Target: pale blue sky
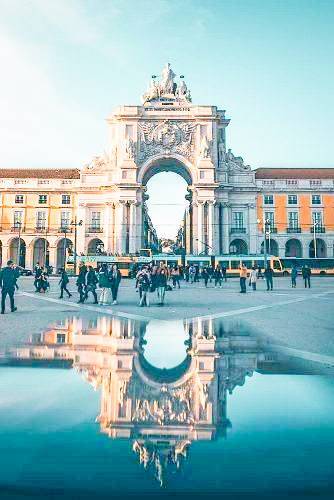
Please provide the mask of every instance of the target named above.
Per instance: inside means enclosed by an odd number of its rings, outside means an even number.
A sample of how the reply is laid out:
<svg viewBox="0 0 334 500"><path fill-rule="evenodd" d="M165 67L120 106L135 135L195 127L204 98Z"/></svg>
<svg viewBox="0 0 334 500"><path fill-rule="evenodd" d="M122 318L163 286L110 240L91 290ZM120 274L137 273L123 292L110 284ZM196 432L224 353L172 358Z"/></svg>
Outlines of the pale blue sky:
<svg viewBox="0 0 334 500"><path fill-rule="evenodd" d="M105 148L106 142L106 127L104 119L117 104L138 104L151 74L159 73L164 63L168 60L177 74L184 74L195 103L216 105L227 110L227 114L232 120L228 130L228 145L253 166L334 166L332 147L334 99L333 94L334 4L333 0L153 0L0 0L0 134L1 150L0 167L78 167Z"/></svg>

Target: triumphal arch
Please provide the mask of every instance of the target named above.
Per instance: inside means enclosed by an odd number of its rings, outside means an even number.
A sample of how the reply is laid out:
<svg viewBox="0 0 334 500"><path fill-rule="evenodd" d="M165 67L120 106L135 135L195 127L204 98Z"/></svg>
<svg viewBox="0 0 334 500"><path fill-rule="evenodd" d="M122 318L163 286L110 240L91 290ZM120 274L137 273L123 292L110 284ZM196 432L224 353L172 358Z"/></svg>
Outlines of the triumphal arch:
<svg viewBox="0 0 334 500"><path fill-rule="evenodd" d="M155 174L162 171L172 171L182 176L188 184L189 211L187 215L187 226L188 252L195 254L205 253L220 254L229 253L231 218L231 209L240 208L247 216L248 231L248 249L250 253L256 252L256 188L254 174L242 158L233 154L226 144L226 129L230 121L225 116L225 111L210 105L198 105L192 102L191 94L182 76L178 77L167 63L160 78L153 76L148 88L142 97L142 105L126 105L118 107L107 120L109 130L108 145L104 154L93 159L81 172L81 192L79 196L79 217L84 219L89 208L98 202L103 203L104 221L104 246L114 253L135 253L144 245L144 216L147 182Z"/></svg>

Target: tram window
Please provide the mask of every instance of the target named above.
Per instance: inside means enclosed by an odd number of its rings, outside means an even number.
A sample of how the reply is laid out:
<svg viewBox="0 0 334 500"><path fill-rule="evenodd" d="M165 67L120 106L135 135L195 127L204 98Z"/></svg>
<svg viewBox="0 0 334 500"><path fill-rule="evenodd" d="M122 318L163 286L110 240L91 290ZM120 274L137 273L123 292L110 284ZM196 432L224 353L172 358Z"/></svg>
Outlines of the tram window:
<svg viewBox="0 0 334 500"><path fill-rule="evenodd" d="M251 268L252 266L253 265L251 260L244 260L243 259L242 264L246 265L247 268Z"/></svg>
<svg viewBox="0 0 334 500"><path fill-rule="evenodd" d="M240 261L238 260L232 260L231 263L231 269L238 269L240 266Z"/></svg>
<svg viewBox="0 0 334 500"><path fill-rule="evenodd" d="M273 268L277 270L281 270L281 268L280 261L278 260L274 260L273 263Z"/></svg>
<svg viewBox="0 0 334 500"><path fill-rule="evenodd" d="M219 261L219 265L222 267L229 268L229 261Z"/></svg>

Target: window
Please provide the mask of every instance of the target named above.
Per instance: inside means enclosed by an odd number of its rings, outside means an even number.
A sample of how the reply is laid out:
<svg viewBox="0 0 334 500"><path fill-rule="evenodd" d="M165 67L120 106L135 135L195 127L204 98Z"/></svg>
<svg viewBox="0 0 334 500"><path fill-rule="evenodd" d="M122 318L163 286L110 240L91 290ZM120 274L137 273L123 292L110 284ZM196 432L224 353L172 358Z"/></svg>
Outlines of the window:
<svg viewBox="0 0 334 500"><path fill-rule="evenodd" d="M122 172L122 179L126 179L127 177L127 172L128 171L124 170Z"/></svg>
<svg viewBox="0 0 334 500"><path fill-rule="evenodd" d="M95 211L91 213L91 225L93 229L100 229L101 223L101 213L99 212L95 212Z"/></svg>
<svg viewBox="0 0 334 500"><path fill-rule="evenodd" d="M312 195L312 205L317 205L321 204L321 196L319 195Z"/></svg>
<svg viewBox="0 0 334 500"><path fill-rule="evenodd" d="M205 177L205 171L204 170L200 170L200 179L204 179Z"/></svg>
<svg viewBox="0 0 334 500"><path fill-rule="evenodd" d="M288 219L289 229L297 229L299 226L299 221L298 212L289 212L288 215Z"/></svg>
<svg viewBox="0 0 334 500"><path fill-rule="evenodd" d="M47 195L43 194L41 195L39 195L39 204L46 204L47 202Z"/></svg>
<svg viewBox="0 0 334 500"><path fill-rule="evenodd" d="M266 186L274 186L274 180L263 180L263 185Z"/></svg>
<svg viewBox="0 0 334 500"><path fill-rule="evenodd" d="M244 221L243 212L234 212L232 213L233 221L233 228L238 229L243 229L244 225Z"/></svg>
<svg viewBox="0 0 334 500"><path fill-rule="evenodd" d="M36 217L36 229L43 230L46 228L46 212L42 211L38 211Z"/></svg>
<svg viewBox="0 0 334 500"><path fill-rule="evenodd" d="M69 205L71 202L71 196L67 194L63 194L62 197L62 204L65 205Z"/></svg>
<svg viewBox="0 0 334 500"><path fill-rule="evenodd" d="M17 229L21 226L22 222L23 211L14 211L14 228L18 228Z"/></svg>
<svg viewBox="0 0 334 500"><path fill-rule="evenodd" d="M322 182L321 180L310 180L310 186L313 187L317 186L321 186Z"/></svg>
<svg viewBox="0 0 334 500"><path fill-rule="evenodd" d="M65 343L66 339L66 335L64 334L57 334L57 343L61 343L61 344Z"/></svg>
<svg viewBox="0 0 334 500"><path fill-rule="evenodd" d="M24 196L22 195L16 195L15 198L15 203L18 204L22 204L24 201Z"/></svg>
<svg viewBox="0 0 334 500"><path fill-rule="evenodd" d="M270 211L272 212L265 212L265 220L269 222L270 228L274 228L275 227L274 216L274 212Z"/></svg>
<svg viewBox="0 0 334 500"><path fill-rule="evenodd" d="M264 204L267 205L273 205L273 195L264 195Z"/></svg>
<svg viewBox="0 0 334 500"><path fill-rule="evenodd" d="M287 179L286 181L286 185L293 186L294 186L298 185L298 181L294 179Z"/></svg>
<svg viewBox="0 0 334 500"><path fill-rule="evenodd" d="M68 229L70 224L70 218L71 212L67 211L62 211L61 214L61 229Z"/></svg>
<svg viewBox="0 0 334 500"><path fill-rule="evenodd" d="M296 194L295 196L294 194L292 195L288 195L288 205L296 205L298 203L298 199Z"/></svg>
<svg viewBox="0 0 334 500"><path fill-rule="evenodd" d="M314 224L321 228L322 224L322 212L312 212L312 222L313 226Z"/></svg>

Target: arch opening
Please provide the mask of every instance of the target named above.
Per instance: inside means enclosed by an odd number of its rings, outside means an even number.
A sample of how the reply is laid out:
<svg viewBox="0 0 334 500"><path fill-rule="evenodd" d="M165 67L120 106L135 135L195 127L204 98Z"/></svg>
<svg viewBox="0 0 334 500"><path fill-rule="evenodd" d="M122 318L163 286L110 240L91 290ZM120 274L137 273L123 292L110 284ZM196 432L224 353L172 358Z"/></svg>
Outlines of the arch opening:
<svg viewBox="0 0 334 500"><path fill-rule="evenodd" d="M246 242L244 240L240 239L234 239L230 244L229 250L230 254L235 255L240 255L238 254L247 255L248 253L248 246Z"/></svg>
<svg viewBox="0 0 334 500"><path fill-rule="evenodd" d="M155 168L150 169L147 181L147 202L148 218L147 222L150 227L146 227L145 234L147 237L146 246L156 252L181 253L185 253L187 245L187 237L189 240L189 223L187 223L187 215L189 212L189 194L187 191L187 186L192 179L186 175L182 175L178 169L162 168L159 165Z"/></svg>
<svg viewBox="0 0 334 500"><path fill-rule="evenodd" d="M90 240L88 244L87 251L87 255L100 255L104 253L104 244L102 240L98 238L93 238L95 239Z"/></svg>
<svg viewBox="0 0 334 500"><path fill-rule="evenodd" d="M275 240L271 239L268 241L267 239L267 253L274 256L278 257L279 255L279 249L278 244ZM265 244L264 240L261 244L261 254L264 254L264 244Z"/></svg>
<svg viewBox="0 0 334 500"><path fill-rule="evenodd" d="M26 256L26 245L25 241L21 238L15 237L10 241L9 248L9 259L13 261L16 264L24 268L25 268Z"/></svg>
<svg viewBox="0 0 334 500"><path fill-rule="evenodd" d="M312 258L316 257L319 258L323 258L327 257L327 249L325 241L319 238L316 238L316 241L312 240L309 245L309 257Z"/></svg>
<svg viewBox="0 0 334 500"><path fill-rule="evenodd" d="M34 242L33 249L33 268L35 267L38 262L40 264L39 265L43 267L45 266L49 266L49 242L47 242L45 238L39 238Z"/></svg>
<svg viewBox="0 0 334 500"><path fill-rule="evenodd" d="M300 241L296 239L291 239L286 242L285 247L285 256L288 257L293 257L300 258L303 256L302 253L302 246Z"/></svg>
<svg viewBox="0 0 334 500"><path fill-rule="evenodd" d="M73 244L71 240L67 238L63 238L58 241L57 246L57 256L56 260L57 264L57 270L64 267L66 262L66 256L71 250L73 248Z"/></svg>

